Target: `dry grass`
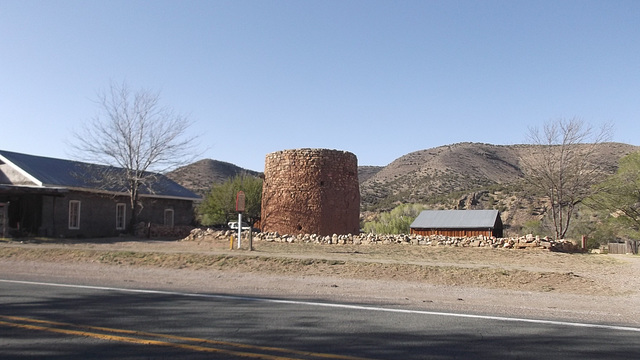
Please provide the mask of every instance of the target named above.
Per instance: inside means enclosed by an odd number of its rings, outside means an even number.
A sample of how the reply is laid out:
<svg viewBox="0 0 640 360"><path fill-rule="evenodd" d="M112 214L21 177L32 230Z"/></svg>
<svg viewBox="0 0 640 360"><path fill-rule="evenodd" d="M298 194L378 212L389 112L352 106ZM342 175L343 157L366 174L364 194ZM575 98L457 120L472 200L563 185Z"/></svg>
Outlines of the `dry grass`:
<svg viewBox="0 0 640 360"><path fill-rule="evenodd" d="M618 295L630 292L632 284L616 284L611 282L608 275L614 273L620 276L635 270L630 262L606 255L572 254L555 253L539 250L514 250L402 245L341 245L293 244L262 242L254 244L255 250L230 250L228 241L205 239L198 241L132 241L128 239L107 239L95 242L77 241L57 241L41 239L34 241L0 243L0 258L11 259L15 261L78 262L98 263L113 266L157 267L176 269L212 269L235 272L261 274L280 274L306 276L328 276L341 278L399 280L441 285L476 287L543 292L609 295Z"/></svg>

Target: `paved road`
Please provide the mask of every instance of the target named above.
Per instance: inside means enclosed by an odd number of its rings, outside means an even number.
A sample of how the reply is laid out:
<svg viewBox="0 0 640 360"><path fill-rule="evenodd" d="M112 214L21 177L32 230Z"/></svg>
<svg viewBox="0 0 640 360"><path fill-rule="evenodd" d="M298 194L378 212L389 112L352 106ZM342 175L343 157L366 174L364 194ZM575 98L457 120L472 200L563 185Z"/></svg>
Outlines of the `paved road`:
<svg viewBox="0 0 640 360"><path fill-rule="evenodd" d="M29 282L0 279L0 358L92 359L240 359L244 358L265 359L485 359L635 359L640 358L640 345L637 340L640 330L636 328L581 324L436 313L408 309L384 308L355 304L338 304L291 301L284 299L264 299L215 294L195 294Z"/></svg>

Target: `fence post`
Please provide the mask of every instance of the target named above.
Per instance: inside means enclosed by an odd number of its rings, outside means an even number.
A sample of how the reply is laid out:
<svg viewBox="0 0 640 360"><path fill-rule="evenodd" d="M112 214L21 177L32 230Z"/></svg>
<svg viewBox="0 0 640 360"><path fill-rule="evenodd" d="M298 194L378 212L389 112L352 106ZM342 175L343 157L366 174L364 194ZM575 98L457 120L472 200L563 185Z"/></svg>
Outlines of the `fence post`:
<svg viewBox="0 0 640 360"><path fill-rule="evenodd" d="M626 251L627 253L636 254L638 253L638 241L627 240L626 243Z"/></svg>

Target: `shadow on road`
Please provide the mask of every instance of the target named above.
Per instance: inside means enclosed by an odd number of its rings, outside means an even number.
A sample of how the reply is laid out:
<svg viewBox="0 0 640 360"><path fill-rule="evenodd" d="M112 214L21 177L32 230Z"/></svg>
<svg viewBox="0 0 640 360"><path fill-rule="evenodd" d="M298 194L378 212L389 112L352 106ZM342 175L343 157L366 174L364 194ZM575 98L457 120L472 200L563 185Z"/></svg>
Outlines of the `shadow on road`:
<svg viewBox="0 0 640 360"><path fill-rule="evenodd" d="M146 294L67 288L35 288L2 284L0 299L0 315L59 322L77 325L137 331L265 347L274 347L297 351L381 359L536 359L544 358L561 359L635 359L639 353L636 332L532 324L491 320L469 319L312 306L292 303L270 303L232 298L203 298L164 294ZM46 358L51 359L116 359L165 358L215 359L240 358L222 353L207 353L169 346L143 345L8 326L0 324L0 357L4 359ZM288 354L293 358L315 358Z"/></svg>

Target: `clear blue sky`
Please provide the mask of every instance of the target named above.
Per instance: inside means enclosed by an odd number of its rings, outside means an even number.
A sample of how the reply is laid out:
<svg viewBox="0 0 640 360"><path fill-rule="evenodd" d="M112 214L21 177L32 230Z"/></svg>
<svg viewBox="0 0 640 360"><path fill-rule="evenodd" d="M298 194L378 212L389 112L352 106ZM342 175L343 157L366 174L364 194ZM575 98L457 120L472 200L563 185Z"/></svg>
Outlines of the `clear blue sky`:
<svg viewBox="0 0 640 360"><path fill-rule="evenodd" d="M384 165L409 152L459 142L514 144L526 142L527 129L553 119L577 117L595 125L607 122L614 123L614 141L640 145L640 1L515 1L427 1L324 0L320 1L131 1L64 1L0 0L0 149L54 157L75 158L69 146L71 130L96 114L95 93L115 82L126 81L133 88L160 90L163 104L188 115L193 122L190 137L200 133L203 156L262 172L267 152L304 147L337 149L355 152L361 165Z"/></svg>

